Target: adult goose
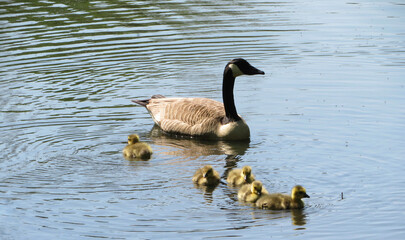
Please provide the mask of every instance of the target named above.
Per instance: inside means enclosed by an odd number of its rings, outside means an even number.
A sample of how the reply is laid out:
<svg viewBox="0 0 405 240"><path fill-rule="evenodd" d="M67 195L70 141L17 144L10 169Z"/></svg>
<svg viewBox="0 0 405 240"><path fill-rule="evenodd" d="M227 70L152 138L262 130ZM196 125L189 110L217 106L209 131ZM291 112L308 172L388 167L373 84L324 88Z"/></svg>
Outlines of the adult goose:
<svg viewBox="0 0 405 240"><path fill-rule="evenodd" d="M223 103L211 99L203 98L167 98L161 95L155 95L146 100L133 100L133 102L143 106L148 110L154 121L164 132L171 134L185 135L199 137L209 139L238 140L242 140L249 139L250 135L249 127L246 123L238 114L235 106L233 93L235 78L241 75L247 75L264 74L264 72L252 66L245 60L241 58L237 58L232 60L226 65L223 76L222 94L223 98Z"/></svg>

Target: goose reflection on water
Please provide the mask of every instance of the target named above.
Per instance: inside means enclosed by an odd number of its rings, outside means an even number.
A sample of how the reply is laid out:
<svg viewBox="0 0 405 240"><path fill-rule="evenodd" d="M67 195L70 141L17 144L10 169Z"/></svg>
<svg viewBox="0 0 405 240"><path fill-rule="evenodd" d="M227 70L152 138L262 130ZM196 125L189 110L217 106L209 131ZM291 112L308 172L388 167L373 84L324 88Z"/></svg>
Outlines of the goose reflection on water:
<svg viewBox="0 0 405 240"><path fill-rule="evenodd" d="M156 125L154 125L150 132L150 137L153 141L155 145L173 149L174 150L169 151L165 151L161 153L172 156L181 157L182 159L195 160L202 156L223 155L227 155L227 158L233 158L240 155L244 155L246 151L249 147L249 141L212 141L195 138L180 136L175 136L166 134Z"/></svg>

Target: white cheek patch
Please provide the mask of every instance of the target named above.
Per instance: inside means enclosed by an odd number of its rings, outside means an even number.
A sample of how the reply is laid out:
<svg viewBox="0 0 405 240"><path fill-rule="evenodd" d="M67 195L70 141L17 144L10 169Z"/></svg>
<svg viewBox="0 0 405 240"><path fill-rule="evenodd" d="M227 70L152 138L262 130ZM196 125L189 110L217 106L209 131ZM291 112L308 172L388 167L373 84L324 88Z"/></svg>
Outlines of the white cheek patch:
<svg viewBox="0 0 405 240"><path fill-rule="evenodd" d="M236 77L244 74L239 68L238 66L234 64L230 64L229 67L231 68L233 75L233 77Z"/></svg>

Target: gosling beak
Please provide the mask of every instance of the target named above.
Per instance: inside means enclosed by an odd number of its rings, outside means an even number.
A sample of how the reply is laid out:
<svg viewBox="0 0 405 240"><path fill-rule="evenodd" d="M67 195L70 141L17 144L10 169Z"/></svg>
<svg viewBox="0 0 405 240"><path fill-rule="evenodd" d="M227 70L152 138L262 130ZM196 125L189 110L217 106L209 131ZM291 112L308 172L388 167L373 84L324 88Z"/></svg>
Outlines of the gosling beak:
<svg viewBox="0 0 405 240"><path fill-rule="evenodd" d="M310 196L309 195L305 193L304 198L310 198Z"/></svg>

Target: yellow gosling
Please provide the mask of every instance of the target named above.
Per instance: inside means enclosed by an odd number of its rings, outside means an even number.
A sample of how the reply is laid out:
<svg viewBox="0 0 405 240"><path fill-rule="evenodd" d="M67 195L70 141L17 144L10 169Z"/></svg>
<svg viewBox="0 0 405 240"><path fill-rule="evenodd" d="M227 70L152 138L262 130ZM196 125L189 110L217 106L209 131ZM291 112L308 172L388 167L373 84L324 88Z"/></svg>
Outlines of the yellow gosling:
<svg viewBox="0 0 405 240"><path fill-rule="evenodd" d="M194 175L192 179L193 182L199 185L210 186L215 186L219 184L220 180L220 176L218 172L214 170L212 166L211 165L207 165L197 170Z"/></svg>
<svg viewBox="0 0 405 240"><path fill-rule="evenodd" d="M279 193L271 194L265 194L260 197L256 202L256 206L263 209L279 210L290 209L300 209L304 208L304 203L301 198L310 198L310 196L306 194L306 190L303 186L298 185L292 188L291 195L292 196Z"/></svg>
<svg viewBox="0 0 405 240"><path fill-rule="evenodd" d="M137 158L145 160L150 159L150 158L152 154L153 153L151 148L147 143L141 142L140 143L139 137L137 134L133 134L128 136L128 144L123 150L123 154L125 158L130 159L135 159Z"/></svg>
<svg viewBox="0 0 405 240"><path fill-rule="evenodd" d="M242 201L254 203L257 201L262 194L268 194L267 190L264 188L261 182L256 180L257 181L254 181L250 184L246 184L242 186L238 192L238 199Z"/></svg>
<svg viewBox="0 0 405 240"><path fill-rule="evenodd" d="M232 186L240 186L244 184L248 184L252 183L255 179L254 175L250 172L252 172L252 170L250 166L245 166L241 169L234 169L229 172L227 179L228 184L229 184Z"/></svg>

